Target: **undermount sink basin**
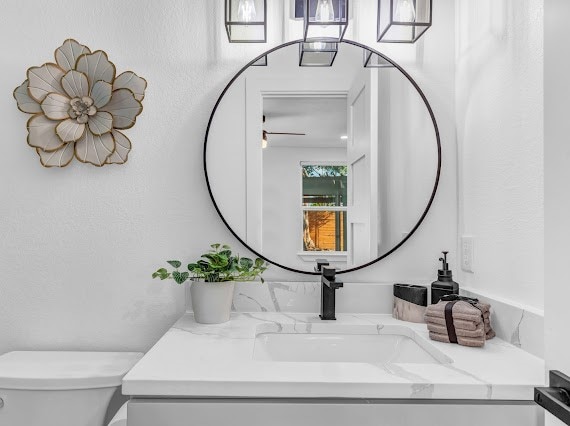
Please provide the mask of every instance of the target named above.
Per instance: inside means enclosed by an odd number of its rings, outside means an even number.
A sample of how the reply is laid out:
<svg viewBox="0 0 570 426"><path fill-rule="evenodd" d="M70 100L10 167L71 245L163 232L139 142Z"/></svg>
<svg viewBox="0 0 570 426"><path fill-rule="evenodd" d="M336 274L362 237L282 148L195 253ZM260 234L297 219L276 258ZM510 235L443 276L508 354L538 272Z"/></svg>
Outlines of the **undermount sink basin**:
<svg viewBox="0 0 570 426"><path fill-rule="evenodd" d="M415 331L408 327L396 325L350 325L312 324L308 323L289 327L266 324L258 327L254 346L253 359L259 361L290 362L332 362L377 363L414 363L441 364L453 362L428 341L420 337Z"/></svg>

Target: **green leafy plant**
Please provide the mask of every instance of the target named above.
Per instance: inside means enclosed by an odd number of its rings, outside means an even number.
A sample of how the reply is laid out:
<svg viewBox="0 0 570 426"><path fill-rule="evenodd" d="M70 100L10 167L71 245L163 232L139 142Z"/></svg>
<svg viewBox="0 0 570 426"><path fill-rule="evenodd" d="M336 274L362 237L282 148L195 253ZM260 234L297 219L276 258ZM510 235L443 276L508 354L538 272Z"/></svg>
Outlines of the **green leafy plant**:
<svg viewBox="0 0 570 426"><path fill-rule="evenodd" d="M170 260L166 262L175 269L170 271L165 268L160 268L152 274L152 278L158 278L162 280L169 279L173 279L176 283L181 284L189 280L203 280L207 282L250 281L255 280L258 276L263 284L264 281L262 275L267 268L267 264L263 259L257 258L255 260L245 257L241 257L237 254L233 254L229 246L217 243L211 245L211 250L201 256L195 263L191 263L187 265L188 271L179 272L182 262L178 260Z"/></svg>

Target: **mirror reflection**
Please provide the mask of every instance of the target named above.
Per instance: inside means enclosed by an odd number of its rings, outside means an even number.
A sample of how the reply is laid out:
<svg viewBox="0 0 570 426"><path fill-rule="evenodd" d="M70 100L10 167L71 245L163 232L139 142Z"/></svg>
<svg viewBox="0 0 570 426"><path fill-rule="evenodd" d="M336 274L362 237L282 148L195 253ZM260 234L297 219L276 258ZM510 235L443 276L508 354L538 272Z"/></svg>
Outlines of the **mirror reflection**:
<svg viewBox="0 0 570 426"><path fill-rule="evenodd" d="M419 92L403 73L375 53L353 44L340 43L332 66L307 67L299 65L299 45L295 43L275 50L264 57L263 66L252 66L244 70L226 90L213 114L206 141L206 170L213 199L220 213L233 232L254 251L276 264L303 272L312 272L316 258L323 258L342 270L356 268L384 256L406 239L422 219L434 192L438 174L439 156L436 131L427 107Z"/></svg>

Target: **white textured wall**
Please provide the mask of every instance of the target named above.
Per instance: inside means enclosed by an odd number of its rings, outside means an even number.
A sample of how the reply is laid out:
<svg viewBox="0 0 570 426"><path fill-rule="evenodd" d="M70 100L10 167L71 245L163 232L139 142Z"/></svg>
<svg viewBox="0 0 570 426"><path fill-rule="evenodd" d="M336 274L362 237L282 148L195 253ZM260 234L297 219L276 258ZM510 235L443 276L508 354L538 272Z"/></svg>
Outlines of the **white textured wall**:
<svg viewBox="0 0 570 426"><path fill-rule="evenodd" d="M63 0L0 0L0 115L2 122L2 163L0 179L0 352L29 348L118 350L123 349L145 350L150 347L183 311L184 292L173 284L150 280L150 273L166 259L174 257L189 259L201 253L210 242L223 241L237 245L216 215L206 191L202 171L202 142L209 114L219 93L234 73L255 54L281 41L281 23L273 17L283 10L277 6L270 11L270 43L266 45L229 45L224 38L220 1L204 0L101 0L86 2ZM25 116L17 110L11 91L24 80L26 68L53 60L51 52L70 36L96 49L105 49L120 70L132 69L149 81L143 112L134 128L128 131L134 147L125 166L97 168L76 163L62 170L41 168L35 151L26 145ZM442 184L436 202L423 227L403 248L382 263L346 278L355 281L432 279L439 251L455 245L456 225L455 151L453 117L454 0L439 0L435 10L434 24L418 46L389 46L392 56L405 64L424 89L433 106L441 127L444 148ZM303 279L273 268L267 277L287 279ZM358 25L374 27L376 21L370 16Z"/></svg>
<svg viewBox="0 0 570 426"><path fill-rule="evenodd" d="M473 235L475 239L475 273L464 273L459 276L463 285L539 309L543 308L543 242L544 224L543 169L543 0L457 0L456 5L456 113L459 153L460 187L459 234Z"/></svg>
<svg viewBox="0 0 570 426"><path fill-rule="evenodd" d="M378 72L379 88L379 105L378 112L379 146L378 152L379 162L378 184L380 189L380 202L379 253L385 253L396 245L414 226L423 212L431 196L436 175L437 153L432 121L417 91L403 78L397 68Z"/></svg>
<svg viewBox="0 0 570 426"><path fill-rule="evenodd" d="M570 215L570 193L567 186L570 181L570 145L567 140L570 132L569 110L570 86L567 79L570 74L570 58L567 43L567 19L570 14L570 3L566 0L545 0L544 57L545 107L545 145L544 149L545 179L544 185L545 197L545 355L547 370L559 370L566 374L570 374L570 341L568 337L568 325L570 321L570 313L567 302L570 297L570 288L568 284L568 260L570 256L570 249L567 242L570 237L570 227L567 222ZM565 424L547 413L546 418L546 426L561 426Z"/></svg>

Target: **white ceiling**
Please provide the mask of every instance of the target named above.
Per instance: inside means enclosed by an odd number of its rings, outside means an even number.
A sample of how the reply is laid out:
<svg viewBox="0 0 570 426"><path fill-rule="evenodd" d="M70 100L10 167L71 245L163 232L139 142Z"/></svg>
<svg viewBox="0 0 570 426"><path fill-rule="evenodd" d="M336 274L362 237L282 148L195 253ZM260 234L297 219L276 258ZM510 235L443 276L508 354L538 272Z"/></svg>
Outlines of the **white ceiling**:
<svg viewBox="0 0 570 426"><path fill-rule="evenodd" d="M341 136L347 135L347 101L345 97L298 97L282 97L264 98L263 105L263 112L266 118L263 128L269 132L283 132L306 133L306 136L268 135L268 147L346 147L346 140L341 140Z"/></svg>

